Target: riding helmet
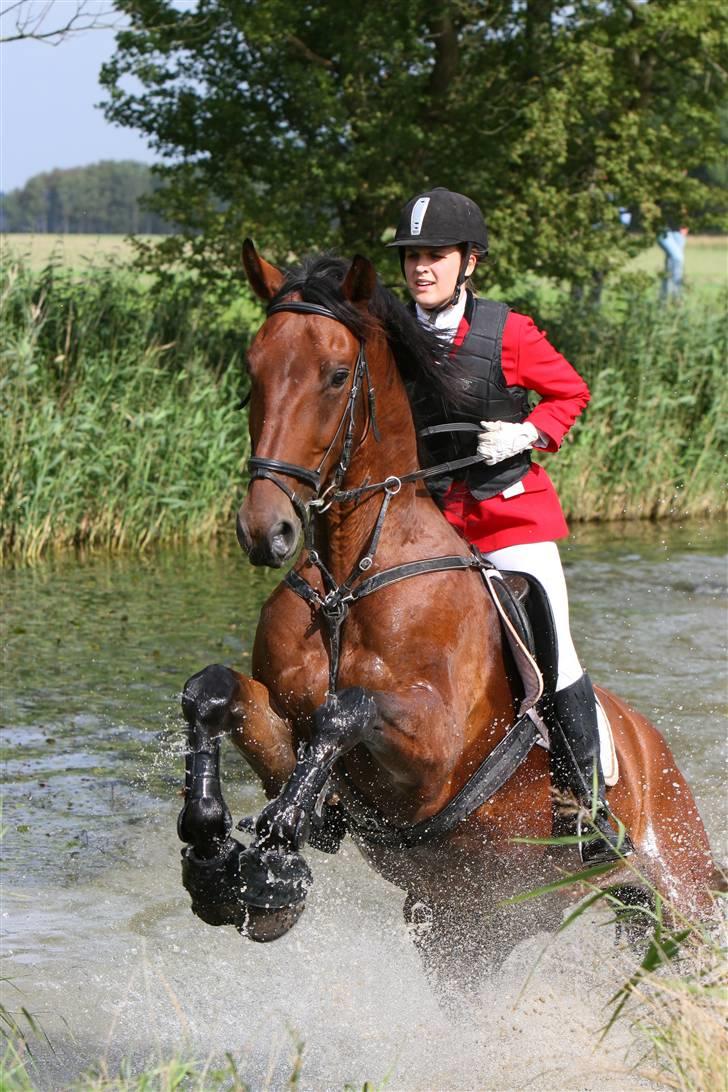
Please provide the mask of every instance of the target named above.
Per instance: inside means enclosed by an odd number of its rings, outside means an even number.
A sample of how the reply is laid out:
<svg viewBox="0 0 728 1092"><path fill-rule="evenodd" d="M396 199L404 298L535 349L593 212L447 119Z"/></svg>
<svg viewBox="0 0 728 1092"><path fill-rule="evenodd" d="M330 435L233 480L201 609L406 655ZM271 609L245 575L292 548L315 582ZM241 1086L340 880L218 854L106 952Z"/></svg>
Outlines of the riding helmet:
<svg viewBox="0 0 728 1092"><path fill-rule="evenodd" d="M423 246L434 247L468 244L470 254L486 255L488 251L487 228L482 214L476 203L466 196L440 186L413 197L403 208L397 228L394 241L386 245L390 247Z"/></svg>

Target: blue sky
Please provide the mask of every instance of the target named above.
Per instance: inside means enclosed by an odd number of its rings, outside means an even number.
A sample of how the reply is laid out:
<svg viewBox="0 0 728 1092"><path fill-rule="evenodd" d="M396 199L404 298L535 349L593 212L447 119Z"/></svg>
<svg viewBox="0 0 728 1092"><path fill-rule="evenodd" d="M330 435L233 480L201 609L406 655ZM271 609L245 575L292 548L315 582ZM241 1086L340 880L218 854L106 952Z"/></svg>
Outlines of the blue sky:
<svg viewBox="0 0 728 1092"><path fill-rule="evenodd" d="M133 131L109 125L95 104L103 97L97 77L101 66L114 52L114 32L110 30L91 30L52 46L38 41L21 41L0 43L0 190L7 192L22 185L33 175L53 168L79 166L105 159L132 159L152 163L154 156L143 139ZM53 0L52 8L63 10L71 0Z"/></svg>

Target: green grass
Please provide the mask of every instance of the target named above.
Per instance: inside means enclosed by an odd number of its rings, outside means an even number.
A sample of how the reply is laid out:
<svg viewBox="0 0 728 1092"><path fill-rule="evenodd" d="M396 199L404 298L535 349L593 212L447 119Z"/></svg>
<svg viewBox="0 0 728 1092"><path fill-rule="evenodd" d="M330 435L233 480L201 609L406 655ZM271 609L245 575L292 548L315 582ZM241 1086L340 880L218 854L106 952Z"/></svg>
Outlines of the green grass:
<svg viewBox="0 0 728 1092"><path fill-rule="evenodd" d="M262 315L243 283L232 280L218 293L179 273L153 284L123 267L103 266L84 276L52 264L38 274L11 262L0 269L0 556L34 558L53 545L142 549L153 542L204 540L229 529L244 487L248 442L246 414L238 409L244 386L242 354ZM684 303L663 307L641 277L627 278L600 307L577 304L557 288L531 287L519 307L547 326L551 339L587 379L593 401L556 458L542 457L558 486L566 512L572 520L664 518L725 512L725 455L728 437L728 396L723 374L728 353L727 293L690 294Z"/></svg>
<svg viewBox="0 0 728 1092"><path fill-rule="evenodd" d="M112 263L120 265L130 262L134 255L134 249L129 236L119 235L69 234L65 235L43 234L10 233L0 235L0 254L3 264L14 261L21 261L32 270L40 271L52 262L69 269L80 270L105 267ZM143 236L146 241L154 240L154 236Z"/></svg>

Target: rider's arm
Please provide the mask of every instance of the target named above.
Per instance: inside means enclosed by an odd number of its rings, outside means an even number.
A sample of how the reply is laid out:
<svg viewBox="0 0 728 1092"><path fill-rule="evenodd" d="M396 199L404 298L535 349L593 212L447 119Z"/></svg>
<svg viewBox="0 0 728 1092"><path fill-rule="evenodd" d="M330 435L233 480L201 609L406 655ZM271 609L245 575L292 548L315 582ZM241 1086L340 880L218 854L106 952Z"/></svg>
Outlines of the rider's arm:
<svg viewBox="0 0 728 1092"><path fill-rule="evenodd" d="M502 367L506 383L532 390L542 397L527 419L540 433L545 443L537 442L536 447L550 452L557 451L564 437L589 401L589 390L584 380L565 358L548 341L546 337L527 316L512 312L508 316L504 329L502 347Z"/></svg>

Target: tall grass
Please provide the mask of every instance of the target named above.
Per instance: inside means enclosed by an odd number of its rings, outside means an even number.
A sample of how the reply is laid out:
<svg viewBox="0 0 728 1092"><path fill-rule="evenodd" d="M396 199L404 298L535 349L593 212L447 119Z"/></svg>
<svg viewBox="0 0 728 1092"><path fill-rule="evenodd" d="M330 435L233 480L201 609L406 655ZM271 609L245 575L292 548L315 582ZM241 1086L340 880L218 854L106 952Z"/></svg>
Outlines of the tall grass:
<svg viewBox="0 0 728 1092"><path fill-rule="evenodd" d="M710 897L700 914L684 914L640 871L639 858L629 857L608 864L594 865L575 873L565 873L556 880L505 900L504 905L520 903L570 889L582 899L565 917L557 932L567 930L587 911L598 903L612 911L614 924L628 937L634 958L637 948L642 948L642 957L608 1001L608 1018L601 1037L606 1037L616 1023L629 1022L643 1053L633 1067L637 1075L679 1092L704 1092L726 1088L728 1053L728 954L725 942L727 876L717 867L712 880L717 889L705 893ZM581 837L567 836L542 839L516 838L516 842L557 846L582 841ZM614 873L617 884L608 884Z"/></svg>
<svg viewBox="0 0 728 1092"><path fill-rule="evenodd" d="M542 459L557 485L565 511L571 520L653 519L716 515L726 511L726 455L728 451L728 386L724 380L728 355L728 291L716 296L694 297L679 304L661 305L652 286L630 279L603 307L578 306L564 296L550 303L543 319L551 339L586 379L591 390L591 402L556 458ZM537 297L525 303L539 313L543 305Z"/></svg>
<svg viewBox="0 0 728 1092"><path fill-rule="evenodd" d="M200 540L227 530L241 496L248 450L246 414L237 408L244 388L240 356L261 314L238 283L231 296L204 294L197 283L180 273L154 285L122 267L96 269L80 277L52 265L37 274L12 261L0 271L0 556L34 558L50 546L79 545L141 548L155 541ZM725 510L724 473L728 401L724 373L728 335L724 305L712 298L682 306L660 307L653 294L630 287L606 308L582 308L551 290L520 304L547 325L551 338L586 377L592 390L592 403L556 458L544 460L556 480L567 513L575 520L651 518L719 513Z"/></svg>
<svg viewBox="0 0 728 1092"><path fill-rule="evenodd" d="M2 341L0 352L0 553L35 558L49 545L143 546L155 540L202 539L228 523L240 497L248 448L246 417L238 408L243 385L240 357L245 338L221 321L221 303L195 300L195 287L180 282L174 291L154 297L130 273L109 269L79 281L51 266L38 277L17 266L4 269L0 286Z"/></svg>

